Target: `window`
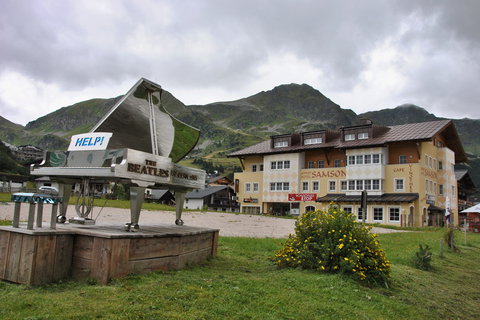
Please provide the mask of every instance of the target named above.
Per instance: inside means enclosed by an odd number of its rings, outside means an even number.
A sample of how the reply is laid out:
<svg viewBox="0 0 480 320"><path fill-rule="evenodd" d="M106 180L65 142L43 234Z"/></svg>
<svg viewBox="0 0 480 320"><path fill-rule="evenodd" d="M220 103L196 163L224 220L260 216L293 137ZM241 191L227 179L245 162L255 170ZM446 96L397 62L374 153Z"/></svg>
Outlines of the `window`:
<svg viewBox="0 0 480 320"><path fill-rule="evenodd" d="M334 159L334 167L341 167L341 160L336 159L335 161Z"/></svg>
<svg viewBox="0 0 480 320"><path fill-rule="evenodd" d="M314 161L308 161L307 164L307 168L314 168Z"/></svg>
<svg viewBox="0 0 480 320"><path fill-rule="evenodd" d="M379 179L376 179L372 180L372 190L380 190L380 183Z"/></svg>
<svg viewBox="0 0 480 320"><path fill-rule="evenodd" d="M364 164L370 164L372 160L371 161L372 157L370 154L368 154L364 156Z"/></svg>
<svg viewBox="0 0 480 320"><path fill-rule="evenodd" d="M364 186L365 190L371 190L372 187L371 180L365 180L364 182Z"/></svg>
<svg viewBox="0 0 480 320"><path fill-rule="evenodd" d="M252 166L252 172L256 172L257 170L257 166L258 165L254 164Z"/></svg>
<svg viewBox="0 0 480 320"><path fill-rule="evenodd" d="M363 164L363 155L357 155L356 158L356 164L361 165L359 164Z"/></svg>
<svg viewBox="0 0 480 320"><path fill-rule="evenodd" d="M253 183L253 192L258 192L259 190L259 184L257 183Z"/></svg>
<svg viewBox="0 0 480 320"><path fill-rule="evenodd" d="M399 158L399 164L406 164L407 162L407 156L405 155L400 155Z"/></svg>
<svg viewBox="0 0 480 320"><path fill-rule="evenodd" d="M319 182L317 181L313 181L312 184L312 191L314 191L318 192L319 190Z"/></svg>
<svg viewBox="0 0 480 320"><path fill-rule="evenodd" d="M353 208L350 206L344 206L346 207L342 207L342 210L345 212L350 214L353 213Z"/></svg>
<svg viewBox="0 0 480 320"><path fill-rule="evenodd" d="M356 190L363 190L363 180L356 180Z"/></svg>
<svg viewBox="0 0 480 320"><path fill-rule="evenodd" d="M365 212L365 216L363 216L363 211L361 207L358 207L357 212L357 219L360 220L364 220L364 218L366 222L368 215L368 209L364 211L367 211Z"/></svg>
<svg viewBox="0 0 480 320"><path fill-rule="evenodd" d="M443 162L442 161L438 161L438 170L443 170Z"/></svg>
<svg viewBox="0 0 480 320"><path fill-rule="evenodd" d="M348 156L348 165L355 165L355 158L356 160L355 156Z"/></svg>
<svg viewBox="0 0 480 320"><path fill-rule="evenodd" d="M286 160L284 161L272 161L271 164L271 168L272 170L276 170L289 169L290 167L290 160Z"/></svg>
<svg viewBox="0 0 480 320"><path fill-rule="evenodd" d="M250 183L246 183L245 186L245 192L250 192L251 190L251 184Z"/></svg>
<svg viewBox="0 0 480 320"><path fill-rule="evenodd" d="M380 163L380 154L373 154L372 157L373 163L376 164Z"/></svg>
<svg viewBox="0 0 480 320"><path fill-rule="evenodd" d="M401 179L395 179L395 191L404 191L404 180L403 178Z"/></svg>
<svg viewBox="0 0 480 320"><path fill-rule="evenodd" d="M302 185L302 191L304 191L304 192L309 190L309 183L307 182L303 182Z"/></svg>
<svg viewBox="0 0 480 320"><path fill-rule="evenodd" d="M318 160L318 168L324 168L324 160Z"/></svg>
<svg viewBox="0 0 480 320"><path fill-rule="evenodd" d="M348 186L347 182L346 180L342 180L341 183L341 191L346 191Z"/></svg>
<svg viewBox="0 0 480 320"><path fill-rule="evenodd" d="M271 182L270 185L270 191L289 191L289 182Z"/></svg>
<svg viewBox="0 0 480 320"><path fill-rule="evenodd" d="M264 171L264 166L262 163L260 166L260 171Z"/></svg>
<svg viewBox="0 0 480 320"><path fill-rule="evenodd" d="M368 139L368 132L360 132L362 133L358 133L358 137L359 141L361 139Z"/></svg>
<svg viewBox="0 0 480 320"><path fill-rule="evenodd" d="M400 220L400 208L394 207L390 207L389 210L389 218L390 222L399 222Z"/></svg>
<svg viewBox="0 0 480 320"><path fill-rule="evenodd" d="M275 141L274 144L274 148L276 148L287 147L288 145L288 141L286 140L282 140L284 141Z"/></svg>
<svg viewBox="0 0 480 320"><path fill-rule="evenodd" d="M443 184L440 184L439 187L439 194L442 195L444 194L444 188Z"/></svg>
<svg viewBox="0 0 480 320"><path fill-rule="evenodd" d="M323 142L323 139L320 137L316 138L308 138L304 140L304 145L319 144Z"/></svg>
<svg viewBox="0 0 480 320"><path fill-rule="evenodd" d="M345 134L344 139L346 141L351 141L355 140L355 134Z"/></svg>
<svg viewBox="0 0 480 320"><path fill-rule="evenodd" d="M335 192L336 190L336 181L329 181L329 191L331 192Z"/></svg>
<svg viewBox="0 0 480 320"><path fill-rule="evenodd" d="M355 190L355 180L349 180L348 183L348 190L350 191Z"/></svg>
<svg viewBox="0 0 480 320"><path fill-rule="evenodd" d="M306 212L310 212L315 211L315 207L313 206L306 206L305 211Z"/></svg>
<svg viewBox="0 0 480 320"><path fill-rule="evenodd" d="M383 221L383 208L381 207L376 207L374 208L373 209L373 217L374 221Z"/></svg>

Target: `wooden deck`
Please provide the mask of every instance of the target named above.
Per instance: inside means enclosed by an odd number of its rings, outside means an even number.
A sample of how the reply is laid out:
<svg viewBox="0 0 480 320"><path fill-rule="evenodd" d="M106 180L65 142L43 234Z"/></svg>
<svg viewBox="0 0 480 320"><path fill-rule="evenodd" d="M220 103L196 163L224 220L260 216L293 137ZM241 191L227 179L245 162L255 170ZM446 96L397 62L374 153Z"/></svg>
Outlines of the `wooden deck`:
<svg viewBox="0 0 480 320"><path fill-rule="evenodd" d="M135 232L125 232L123 226L105 225L58 225L56 230L45 228L30 230L24 228L0 227L0 279L18 283L38 285L69 278L77 279L94 278L101 283L107 283L110 279L133 274L162 270L180 269L190 264L202 263L216 254L219 230L187 226L165 225L146 226Z"/></svg>

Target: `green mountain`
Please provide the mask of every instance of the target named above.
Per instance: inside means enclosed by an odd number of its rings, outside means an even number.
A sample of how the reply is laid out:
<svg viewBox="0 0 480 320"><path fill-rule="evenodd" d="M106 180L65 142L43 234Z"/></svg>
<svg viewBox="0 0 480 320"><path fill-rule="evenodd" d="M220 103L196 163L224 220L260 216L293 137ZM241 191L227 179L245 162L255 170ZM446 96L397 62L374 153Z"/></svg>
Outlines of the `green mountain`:
<svg viewBox="0 0 480 320"><path fill-rule="evenodd" d="M201 130L201 138L195 150L191 153L190 157L201 157L212 160L224 158L226 154L266 139L271 135L320 129L326 129L359 123L362 118L368 118L379 124L393 125L442 119L415 105L403 105L396 108L369 112L357 115L351 109L343 109L317 90L306 84L290 84L279 86L236 101L218 102L205 105L194 105L186 106L167 91L163 91L162 96L163 105L168 111L181 120ZM0 139L15 145L32 144L44 149L53 150L66 149L71 135L89 131L100 119L122 96L109 99L92 99L59 109L36 120L29 123L24 127L0 117ZM470 153L473 161L480 155L480 136L478 132L480 120L464 119L455 119L454 121L466 151ZM477 181L480 181L480 165L474 170L479 172Z"/></svg>

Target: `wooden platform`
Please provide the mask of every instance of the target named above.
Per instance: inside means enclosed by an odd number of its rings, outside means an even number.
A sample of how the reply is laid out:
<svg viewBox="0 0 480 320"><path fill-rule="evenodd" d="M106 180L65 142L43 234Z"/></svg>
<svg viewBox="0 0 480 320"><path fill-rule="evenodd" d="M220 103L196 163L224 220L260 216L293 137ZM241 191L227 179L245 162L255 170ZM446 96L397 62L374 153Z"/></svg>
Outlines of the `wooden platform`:
<svg viewBox="0 0 480 320"><path fill-rule="evenodd" d="M180 269L190 264L200 263L216 255L219 230L187 226L166 225L144 226L137 232L124 232L123 226L101 225L57 225L56 231L45 228L30 230L24 228L0 227L0 279L18 283L37 285L49 283L64 279L94 278L105 285L110 279L133 274L162 270Z"/></svg>

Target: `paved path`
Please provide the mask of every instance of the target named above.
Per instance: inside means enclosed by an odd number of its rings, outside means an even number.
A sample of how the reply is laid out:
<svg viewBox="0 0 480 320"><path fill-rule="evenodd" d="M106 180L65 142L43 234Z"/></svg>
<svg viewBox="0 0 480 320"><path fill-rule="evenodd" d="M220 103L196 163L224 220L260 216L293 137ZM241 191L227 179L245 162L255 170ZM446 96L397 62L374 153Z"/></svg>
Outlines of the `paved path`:
<svg viewBox="0 0 480 320"><path fill-rule="evenodd" d="M289 234L294 232L294 219L288 219L255 215L237 214L218 212L195 212L184 212L182 218L187 225L220 229L220 235L224 236L266 238L286 238ZM96 218L97 224L108 224L117 223L121 225L130 221L130 209L120 209L107 207L103 208L95 207L93 210L93 218ZM141 227L142 225L163 224L173 224L175 220L175 213L170 211L156 211L142 210L139 223ZM0 203L0 220L11 220L13 216L13 203ZM396 230L375 227L371 230L376 233L405 232ZM27 205L23 203L21 213L21 220L27 220L28 209ZM50 217L50 205L45 205L44 210L44 220L47 221ZM67 213L67 217L71 217L75 215L75 210L74 206L69 206Z"/></svg>

